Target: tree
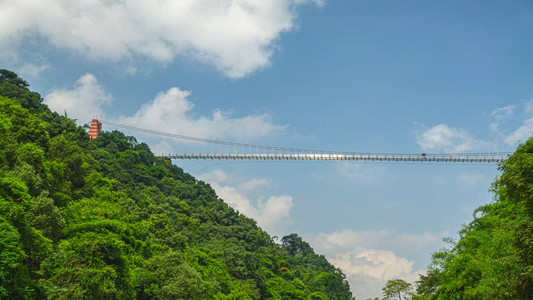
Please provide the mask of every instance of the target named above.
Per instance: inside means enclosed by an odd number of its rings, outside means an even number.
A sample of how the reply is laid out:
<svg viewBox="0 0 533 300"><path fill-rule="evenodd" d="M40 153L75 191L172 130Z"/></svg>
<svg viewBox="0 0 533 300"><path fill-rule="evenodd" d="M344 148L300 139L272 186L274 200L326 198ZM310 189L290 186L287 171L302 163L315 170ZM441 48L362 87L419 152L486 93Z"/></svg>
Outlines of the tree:
<svg viewBox="0 0 533 300"><path fill-rule="evenodd" d="M399 300L406 299L411 293L412 288L412 284L408 283L401 279L395 279L393 280L388 280L385 287L383 289L382 287L384 298L382 299L386 300L399 299ZM402 297L403 294L403 299Z"/></svg>
<svg viewBox="0 0 533 300"><path fill-rule="evenodd" d="M282 246L286 249L287 253L292 256L296 256L297 254L301 254L304 256L308 254L313 252L313 250L309 244L307 242L303 241L301 237L294 233L291 234L286 236L282 238L281 243L282 241Z"/></svg>
<svg viewBox="0 0 533 300"><path fill-rule="evenodd" d="M439 285L442 275L439 269L430 268L427 273L427 275L420 275L420 279L417 282L417 294L421 297L428 297L434 294L437 289L438 289Z"/></svg>
<svg viewBox="0 0 533 300"><path fill-rule="evenodd" d="M18 75L11 71L3 69L0 69L0 96L4 96L12 99L17 101L25 108L33 112L39 113L45 111L45 106L41 104L43 100L39 93L31 92L28 88L29 84L18 76Z"/></svg>

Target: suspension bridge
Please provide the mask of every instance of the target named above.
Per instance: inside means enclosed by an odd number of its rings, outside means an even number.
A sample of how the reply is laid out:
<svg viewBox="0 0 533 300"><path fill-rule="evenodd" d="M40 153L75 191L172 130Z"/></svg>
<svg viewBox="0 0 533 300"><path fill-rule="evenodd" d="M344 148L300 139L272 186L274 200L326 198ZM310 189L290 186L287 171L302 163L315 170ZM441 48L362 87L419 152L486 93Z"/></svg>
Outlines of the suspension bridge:
<svg viewBox="0 0 533 300"><path fill-rule="evenodd" d="M102 130L102 124L122 129L163 137L208 144L229 146L241 149L242 153L165 153L155 154L156 157L161 157L173 159L202 160L284 160L317 161L366 161L389 162L437 162L460 163L497 163L506 160L512 153L508 152L466 153L444 154L428 154L424 153L418 154L376 153L347 152L315 150L260 145L208 139L163 132L96 119L92 119L89 131L90 139L96 139ZM251 153L253 150L257 152L261 151L264 153Z"/></svg>

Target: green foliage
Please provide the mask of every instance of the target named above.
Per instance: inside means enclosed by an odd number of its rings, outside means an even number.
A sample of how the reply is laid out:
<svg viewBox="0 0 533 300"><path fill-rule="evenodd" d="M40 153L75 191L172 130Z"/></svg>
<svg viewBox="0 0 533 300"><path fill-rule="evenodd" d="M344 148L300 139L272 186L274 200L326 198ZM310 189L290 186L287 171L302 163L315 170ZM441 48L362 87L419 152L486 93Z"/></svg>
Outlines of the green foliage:
<svg viewBox="0 0 533 300"><path fill-rule="evenodd" d="M396 279L392 280L388 280L385 287L382 289L384 298L382 300L389 300L398 299L400 300L405 299L409 299L409 295L411 294L412 285L409 283L401 279Z"/></svg>
<svg viewBox="0 0 533 300"><path fill-rule="evenodd" d="M53 199L48 197L48 193L45 191L31 202L33 203L27 213L29 224L33 227L41 231L45 237L55 241L59 240L61 236L61 231L66 224L61 211L54 203Z"/></svg>
<svg viewBox="0 0 533 300"><path fill-rule="evenodd" d="M23 107L29 110L33 113L38 113L46 109L41 105L43 100L39 94L35 92L32 92L28 89L29 85L26 81L18 77L18 75L11 71L3 69L0 69L0 96L4 96L18 101Z"/></svg>
<svg viewBox="0 0 533 300"><path fill-rule="evenodd" d="M0 299L341 299L353 299L344 275L295 234L284 237L280 246L252 220L238 213L217 196L209 185L197 180L167 160L155 157L147 145L116 131L102 133L97 140L89 141L87 133L72 120L52 112L43 104L40 95L27 89L29 84L10 71L0 69Z"/></svg>
<svg viewBox="0 0 533 300"><path fill-rule="evenodd" d="M0 217L0 299L8 299L22 297L27 294L28 290L24 283L28 281L27 275L25 276L23 261L26 257L20 242L20 235L14 226L13 226L6 220Z"/></svg>
<svg viewBox="0 0 533 300"><path fill-rule="evenodd" d="M480 207L474 213L474 220L462 228L459 241L450 241L450 247L433 254L433 259L427 275L420 277L417 288L419 299L529 299L533 292L533 149L533 140L529 139L526 143L519 146L515 153L500 165L501 175L493 184L494 202Z"/></svg>
<svg viewBox="0 0 533 300"><path fill-rule="evenodd" d="M305 256L308 254L312 252L312 250L309 244L301 239L298 235L293 233L284 237L281 239L282 245L285 248L289 255L294 256L301 254L299 255Z"/></svg>

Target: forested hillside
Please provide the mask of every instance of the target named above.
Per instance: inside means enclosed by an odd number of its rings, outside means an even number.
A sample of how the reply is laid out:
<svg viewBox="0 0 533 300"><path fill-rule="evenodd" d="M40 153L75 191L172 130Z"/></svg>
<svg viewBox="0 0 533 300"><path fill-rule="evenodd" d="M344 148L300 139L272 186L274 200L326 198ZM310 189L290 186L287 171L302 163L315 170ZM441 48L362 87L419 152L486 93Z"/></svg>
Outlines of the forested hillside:
<svg viewBox="0 0 533 300"><path fill-rule="evenodd" d="M74 121L49 110L38 93L30 91L26 82L10 71L0 69L0 299L353 299L343 273L328 262L324 256L315 254L311 246L294 233L282 238L279 245L252 220L238 213L219 198L208 184L197 180L167 160L154 157L147 145L119 132L105 132L90 142L85 128L76 125ZM531 250L527 253L516 250L517 259L532 259ZM515 222L526 220L529 212L523 209ZM525 225L514 229L526 231L532 228ZM519 205L516 201L503 197L507 202ZM524 246L532 240L521 240Z"/></svg>
<svg viewBox="0 0 533 300"><path fill-rule="evenodd" d="M420 299L533 299L533 141L530 137L525 143L520 145L514 154L499 166L501 174L493 183L492 190L494 197L494 202L478 208L474 213L474 220L460 231L459 241L448 240L450 247L434 254L427 276L422 276L417 290Z"/></svg>

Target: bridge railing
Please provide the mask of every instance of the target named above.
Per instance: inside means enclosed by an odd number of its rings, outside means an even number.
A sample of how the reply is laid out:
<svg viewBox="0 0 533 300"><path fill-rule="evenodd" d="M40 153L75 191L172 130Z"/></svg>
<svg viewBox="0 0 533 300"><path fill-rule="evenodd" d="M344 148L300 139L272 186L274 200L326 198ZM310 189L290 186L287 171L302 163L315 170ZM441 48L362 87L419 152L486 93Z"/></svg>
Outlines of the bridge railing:
<svg viewBox="0 0 533 300"><path fill-rule="evenodd" d="M184 153L182 154L165 154L155 155L158 157L163 157L173 159L194 159L217 160L313 160L336 161L361 161L414 162L463 162L496 163L507 159L508 153L496 155L478 154L447 155L443 154L349 154L324 154L300 153L254 154L220 154Z"/></svg>
<svg viewBox="0 0 533 300"><path fill-rule="evenodd" d="M249 144L201 138L156 131L102 120L97 120L98 123L129 130L187 141L238 148L238 151L251 152L257 150L264 153L218 154L203 154L199 153L167 154L156 155L156 156L174 159L195 159L218 160L309 160L332 161L370 161L401 162L462 162L497 163L507 159L511 152L464 153L446 154L402 154L380 153L362 153L331 151L316 150L271 146Z"/></svg>

